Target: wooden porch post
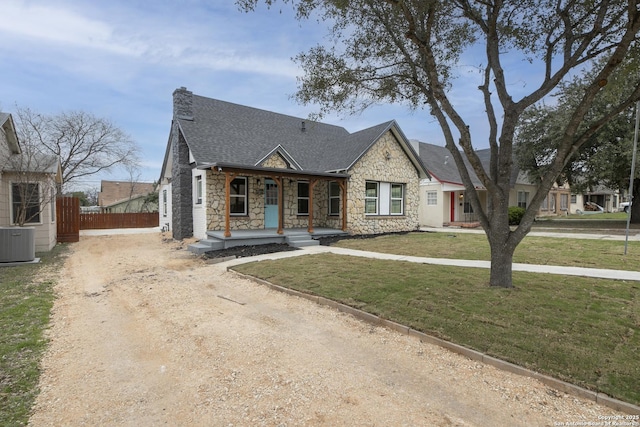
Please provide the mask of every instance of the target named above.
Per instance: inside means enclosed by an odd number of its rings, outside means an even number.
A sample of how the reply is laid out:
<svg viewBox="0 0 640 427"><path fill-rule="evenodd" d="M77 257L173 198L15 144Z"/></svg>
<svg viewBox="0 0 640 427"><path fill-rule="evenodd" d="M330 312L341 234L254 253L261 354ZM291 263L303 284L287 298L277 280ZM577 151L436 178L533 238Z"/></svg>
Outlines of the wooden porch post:
<svg viewBox="0 0 640 427"><path fill-rule="evenodd" d="M235 177L235 174L230 172L225 172L225 228L224 237L231 237L230 224L230 185L232 181Z"/></svg>
<svg viewBox="0 0 640 427"><path fill-rule="evenodd" d="M338 181L342 194L342 231L347 231L347 183L346 178L342 180Z"/></svg>
<svg viewBox="0 0 640 427"><path fill-rule="evenodd" d="M309 207L308 226L308 230L309 234L314 232L313 223L313 210L314 202L313 200L314 188L317 181L316 179L310 179L309 184Z"/></svg>
<svg viewBox="0 0 640 427"><path fill-rule="evenodd" d="M273 178L277 185L278 191L278 225L277 234L284 234L283 229L283 185L284 179L281 177L274 177Z"/></svg>

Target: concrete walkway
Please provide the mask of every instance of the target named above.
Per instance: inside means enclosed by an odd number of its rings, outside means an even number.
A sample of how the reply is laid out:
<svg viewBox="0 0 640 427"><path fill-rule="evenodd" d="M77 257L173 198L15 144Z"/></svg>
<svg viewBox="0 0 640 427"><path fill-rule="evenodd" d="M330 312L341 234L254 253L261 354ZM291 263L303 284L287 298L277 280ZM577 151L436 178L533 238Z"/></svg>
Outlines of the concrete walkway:
<svg viewBox="0 0 640 427"><path fill-rule="evenodd" d="M441 258L431 258L389 254L328 246L309 246L297 251L282 252L260 255L254 257L238 258L225 262L225 266L232 266L249 262L271 259L280 259L303 255L322 253L331 253L335 254L387 260L413 262L421 264L446 265L458 267L491 268L491 261L484 261ZM640 271L614 270L599 268L567 267L549 265L527 264L513 263L513 271L523 271L535 273L557 274L567 276L578 276L620 280L640 281ZM555 237L609 240L624 240L625 236L620 236L601 234L549 233L544 233L546 237ZM484 233L480 230L452 229L429 229L429 231L446 232L451 234L462 233ZM541 232L531 232L529 236L542 236ZM640 241L640 236L634 236L634 240Z"/></svg>

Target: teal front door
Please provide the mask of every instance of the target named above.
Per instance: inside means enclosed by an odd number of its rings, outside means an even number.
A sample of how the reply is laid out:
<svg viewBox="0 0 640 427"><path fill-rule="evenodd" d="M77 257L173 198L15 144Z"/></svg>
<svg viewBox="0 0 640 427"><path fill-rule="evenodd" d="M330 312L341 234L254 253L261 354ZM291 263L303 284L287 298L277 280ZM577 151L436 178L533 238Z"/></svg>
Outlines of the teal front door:
<svg viewBox="0 0 640 427"><path fill-rule="evenodd" d="M278 228L278 189L277 185L273 180L267 179L265 182L265 228Z"/></svg>

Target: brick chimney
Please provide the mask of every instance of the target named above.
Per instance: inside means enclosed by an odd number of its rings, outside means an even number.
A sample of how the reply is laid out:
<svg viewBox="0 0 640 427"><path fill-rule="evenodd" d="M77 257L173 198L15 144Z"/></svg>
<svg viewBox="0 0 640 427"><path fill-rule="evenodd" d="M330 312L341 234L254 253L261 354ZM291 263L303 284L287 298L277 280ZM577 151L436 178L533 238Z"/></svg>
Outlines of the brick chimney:
<svg viewBox="0 0 640 427"><path fill-rule="evenodd" d="M192 107L193 101L193 93L185 88L187 87L181 87L173 92L173 109L174 119L189 120L193 121L193 111Z"/></svg>

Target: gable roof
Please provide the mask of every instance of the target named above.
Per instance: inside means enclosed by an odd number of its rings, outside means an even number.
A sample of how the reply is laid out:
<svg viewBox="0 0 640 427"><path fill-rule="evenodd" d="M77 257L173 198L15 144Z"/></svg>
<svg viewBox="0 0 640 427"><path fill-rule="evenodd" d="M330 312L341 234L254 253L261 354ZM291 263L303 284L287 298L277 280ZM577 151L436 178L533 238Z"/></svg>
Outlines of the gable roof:
<svg viewBox="0 0 640 427"><path fill-rule="evenodd" d="M135 198L139 196L145 196L155 191L155 184L151 183L120 181L111 181L101 180L101 190L98 194L98 205L103 207L108 206Z"/></svg>
<svg viewBox="0 0 640 427"><path fill-rule="evenodd" d="M309 120L191 94L181 87L182 93L188 93L191 98L190 114L175 114L174 118L187 143L197 167L206 168L222 164L249 167L254 167L272 154L277 152L298 171L313 173L342 172L349 169L379 138L385 131L392 131L419 172L421 177L427 177L426 169L395 121L391 121L354 133L350 133L342 127Z"/></svg>
<svg viewBox="0 0 640 427"><path fill-rule="evenodd" d="M420 142L419 145L420 157L431 175L439 181L445 183L464 185L460 174L453 158L450 152L446 147ZM514 162L510 183L512 187L516 183L532 184L523 177L517 164ZM485 170L489 170L491 151L490 149L481 149L475 151ZM461 153L466 164L473 185L477 188L484 188L484 186L469 163L465 154Z"/></svg>
<svg viewBox="0 0 640 427"><path fill-rule="evenodd" d="M15 127L11 114L9 113L0 112L0 126L5 133L9 148L11 154L19 154L21 152L17 133Z"/></svg>

